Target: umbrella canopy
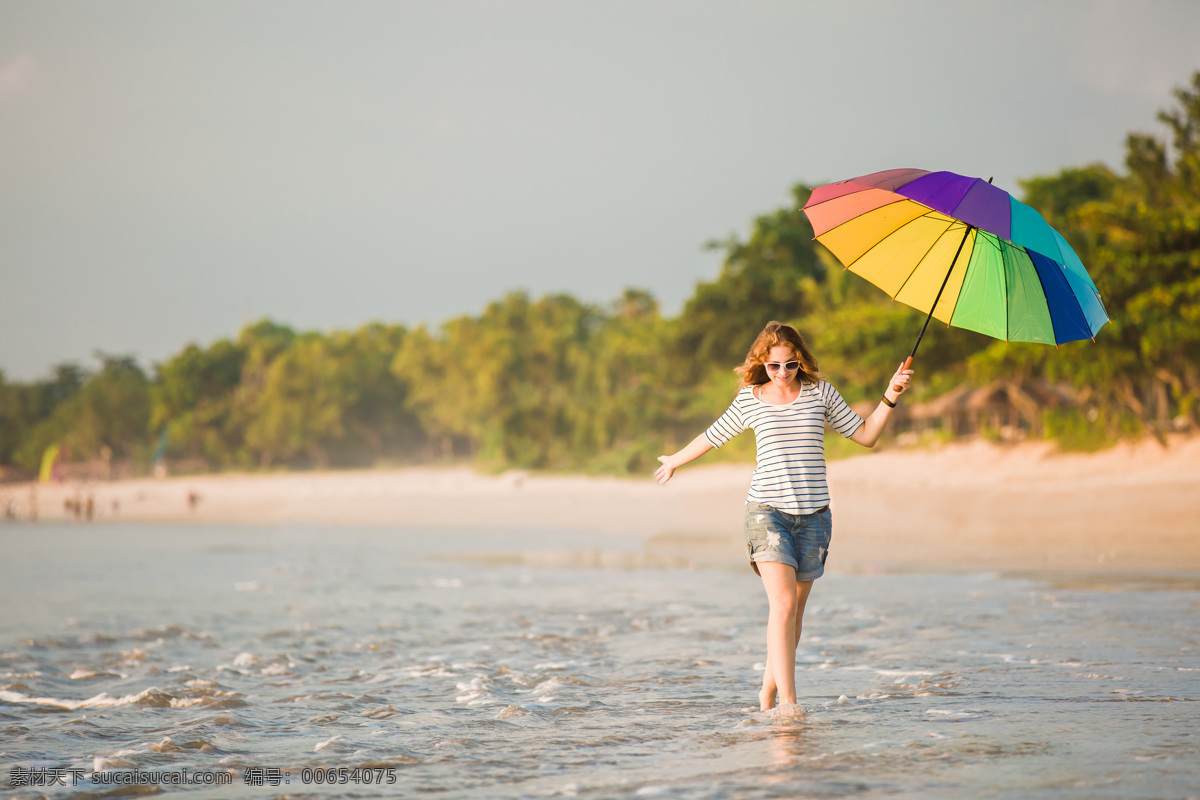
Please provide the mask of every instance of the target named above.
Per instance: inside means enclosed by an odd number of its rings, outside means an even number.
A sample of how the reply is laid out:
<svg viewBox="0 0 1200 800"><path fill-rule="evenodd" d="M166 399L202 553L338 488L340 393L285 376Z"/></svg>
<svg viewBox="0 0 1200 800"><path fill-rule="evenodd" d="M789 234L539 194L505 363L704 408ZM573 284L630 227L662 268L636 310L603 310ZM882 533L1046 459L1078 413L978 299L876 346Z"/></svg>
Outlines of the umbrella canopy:
<svg viewBox="0 0 1200 800"><path fill-rule="evenodd" d="M897 168L815 188L804 208L818 239L849 269L882 289L894 299L927 313L952 326L965 328L1005 340L1059 344L1093 337L1109 319L1096 288L1073 248L1034 210L988 182L948 172Z"/></svg>

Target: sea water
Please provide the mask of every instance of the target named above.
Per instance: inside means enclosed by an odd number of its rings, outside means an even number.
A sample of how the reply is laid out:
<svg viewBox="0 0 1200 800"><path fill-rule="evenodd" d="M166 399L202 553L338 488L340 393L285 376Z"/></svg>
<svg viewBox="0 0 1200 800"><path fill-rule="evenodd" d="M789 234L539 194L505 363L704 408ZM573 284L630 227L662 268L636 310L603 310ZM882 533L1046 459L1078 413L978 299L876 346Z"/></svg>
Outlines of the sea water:
<svg viewBox="0 0 1200 800"><path fill-rule="evenodd" d="M639 539L562 531L426 530L111 524L90 526L0 526L0 794L10 797L121 797L161 792L188 797L596 797L723 798L813 797L1076 798L1200 796L1200 596L1194 577L1042 578L978 574L826 574L810 598L796 675L800 706L760 714L756 696L765 654L766 598L734 542L726 567L691 569L686 553L649 557ZM163 775L226 776L229 784L163 784Z"/></svg>

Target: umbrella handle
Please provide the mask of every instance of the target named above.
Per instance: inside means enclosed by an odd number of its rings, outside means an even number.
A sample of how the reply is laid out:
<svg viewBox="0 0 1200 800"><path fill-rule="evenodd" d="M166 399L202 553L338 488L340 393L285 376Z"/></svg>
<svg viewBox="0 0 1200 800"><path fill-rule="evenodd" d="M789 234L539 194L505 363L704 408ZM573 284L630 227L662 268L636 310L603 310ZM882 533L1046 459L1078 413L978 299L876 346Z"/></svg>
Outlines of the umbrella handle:
<svg viewBox="0 0 1200 800"><path fill-rule="evenodd" d="M902 369L908 369L911 365L913 361L913 357L910 355L906 360L903 365ZM902 391L903 387L894 384L892 388L898 393Z"/></svg>

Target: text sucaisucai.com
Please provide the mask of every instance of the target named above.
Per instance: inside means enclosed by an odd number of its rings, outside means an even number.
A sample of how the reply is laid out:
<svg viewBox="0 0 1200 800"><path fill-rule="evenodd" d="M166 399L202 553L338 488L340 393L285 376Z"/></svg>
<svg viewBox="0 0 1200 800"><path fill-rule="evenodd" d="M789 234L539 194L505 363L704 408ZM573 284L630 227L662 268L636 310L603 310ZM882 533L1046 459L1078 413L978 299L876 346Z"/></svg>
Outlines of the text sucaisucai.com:
<svg viewBox="0 0 1200 800"><path fill-rule="evenodd" d="M146 785L150 784L169 785L229 785L233 783L234 774L227 770L210 771L206 770L189 771L185 768L177 771L130 770L95 772L88 774L91 783L95 785Z"/></svg>
<svg viewBox="0 0 1200 800"><path fill-rule="evenodd" d="M83 780L97 786L171 785L205 786L232 785L235 773L230 770L190 770L186 768L166 771L134 769L130 770L95 771L67 768L35 768L15 767L10 772L10 788L61 785L78 786Z"/></svg>

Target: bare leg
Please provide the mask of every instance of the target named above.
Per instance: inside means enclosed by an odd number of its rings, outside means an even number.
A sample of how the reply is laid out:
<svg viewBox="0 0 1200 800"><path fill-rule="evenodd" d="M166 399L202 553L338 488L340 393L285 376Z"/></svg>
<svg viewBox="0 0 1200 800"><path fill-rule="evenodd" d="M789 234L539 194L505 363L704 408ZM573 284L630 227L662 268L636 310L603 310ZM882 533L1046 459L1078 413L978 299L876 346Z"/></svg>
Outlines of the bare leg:
<svg viewBox="0 0 1200 800"><path fill-rule="evenodd" d="M763 678L763 686L760 692L760 710L768 710L776 705L777 696L782 692L781 702L791 704L796 702L794 683L795 655L802 629L803 614L813 581L796 581L794 568L773 562L759 562L758 566L768 597L770 612L768 622L768 656Z"/></svg>

